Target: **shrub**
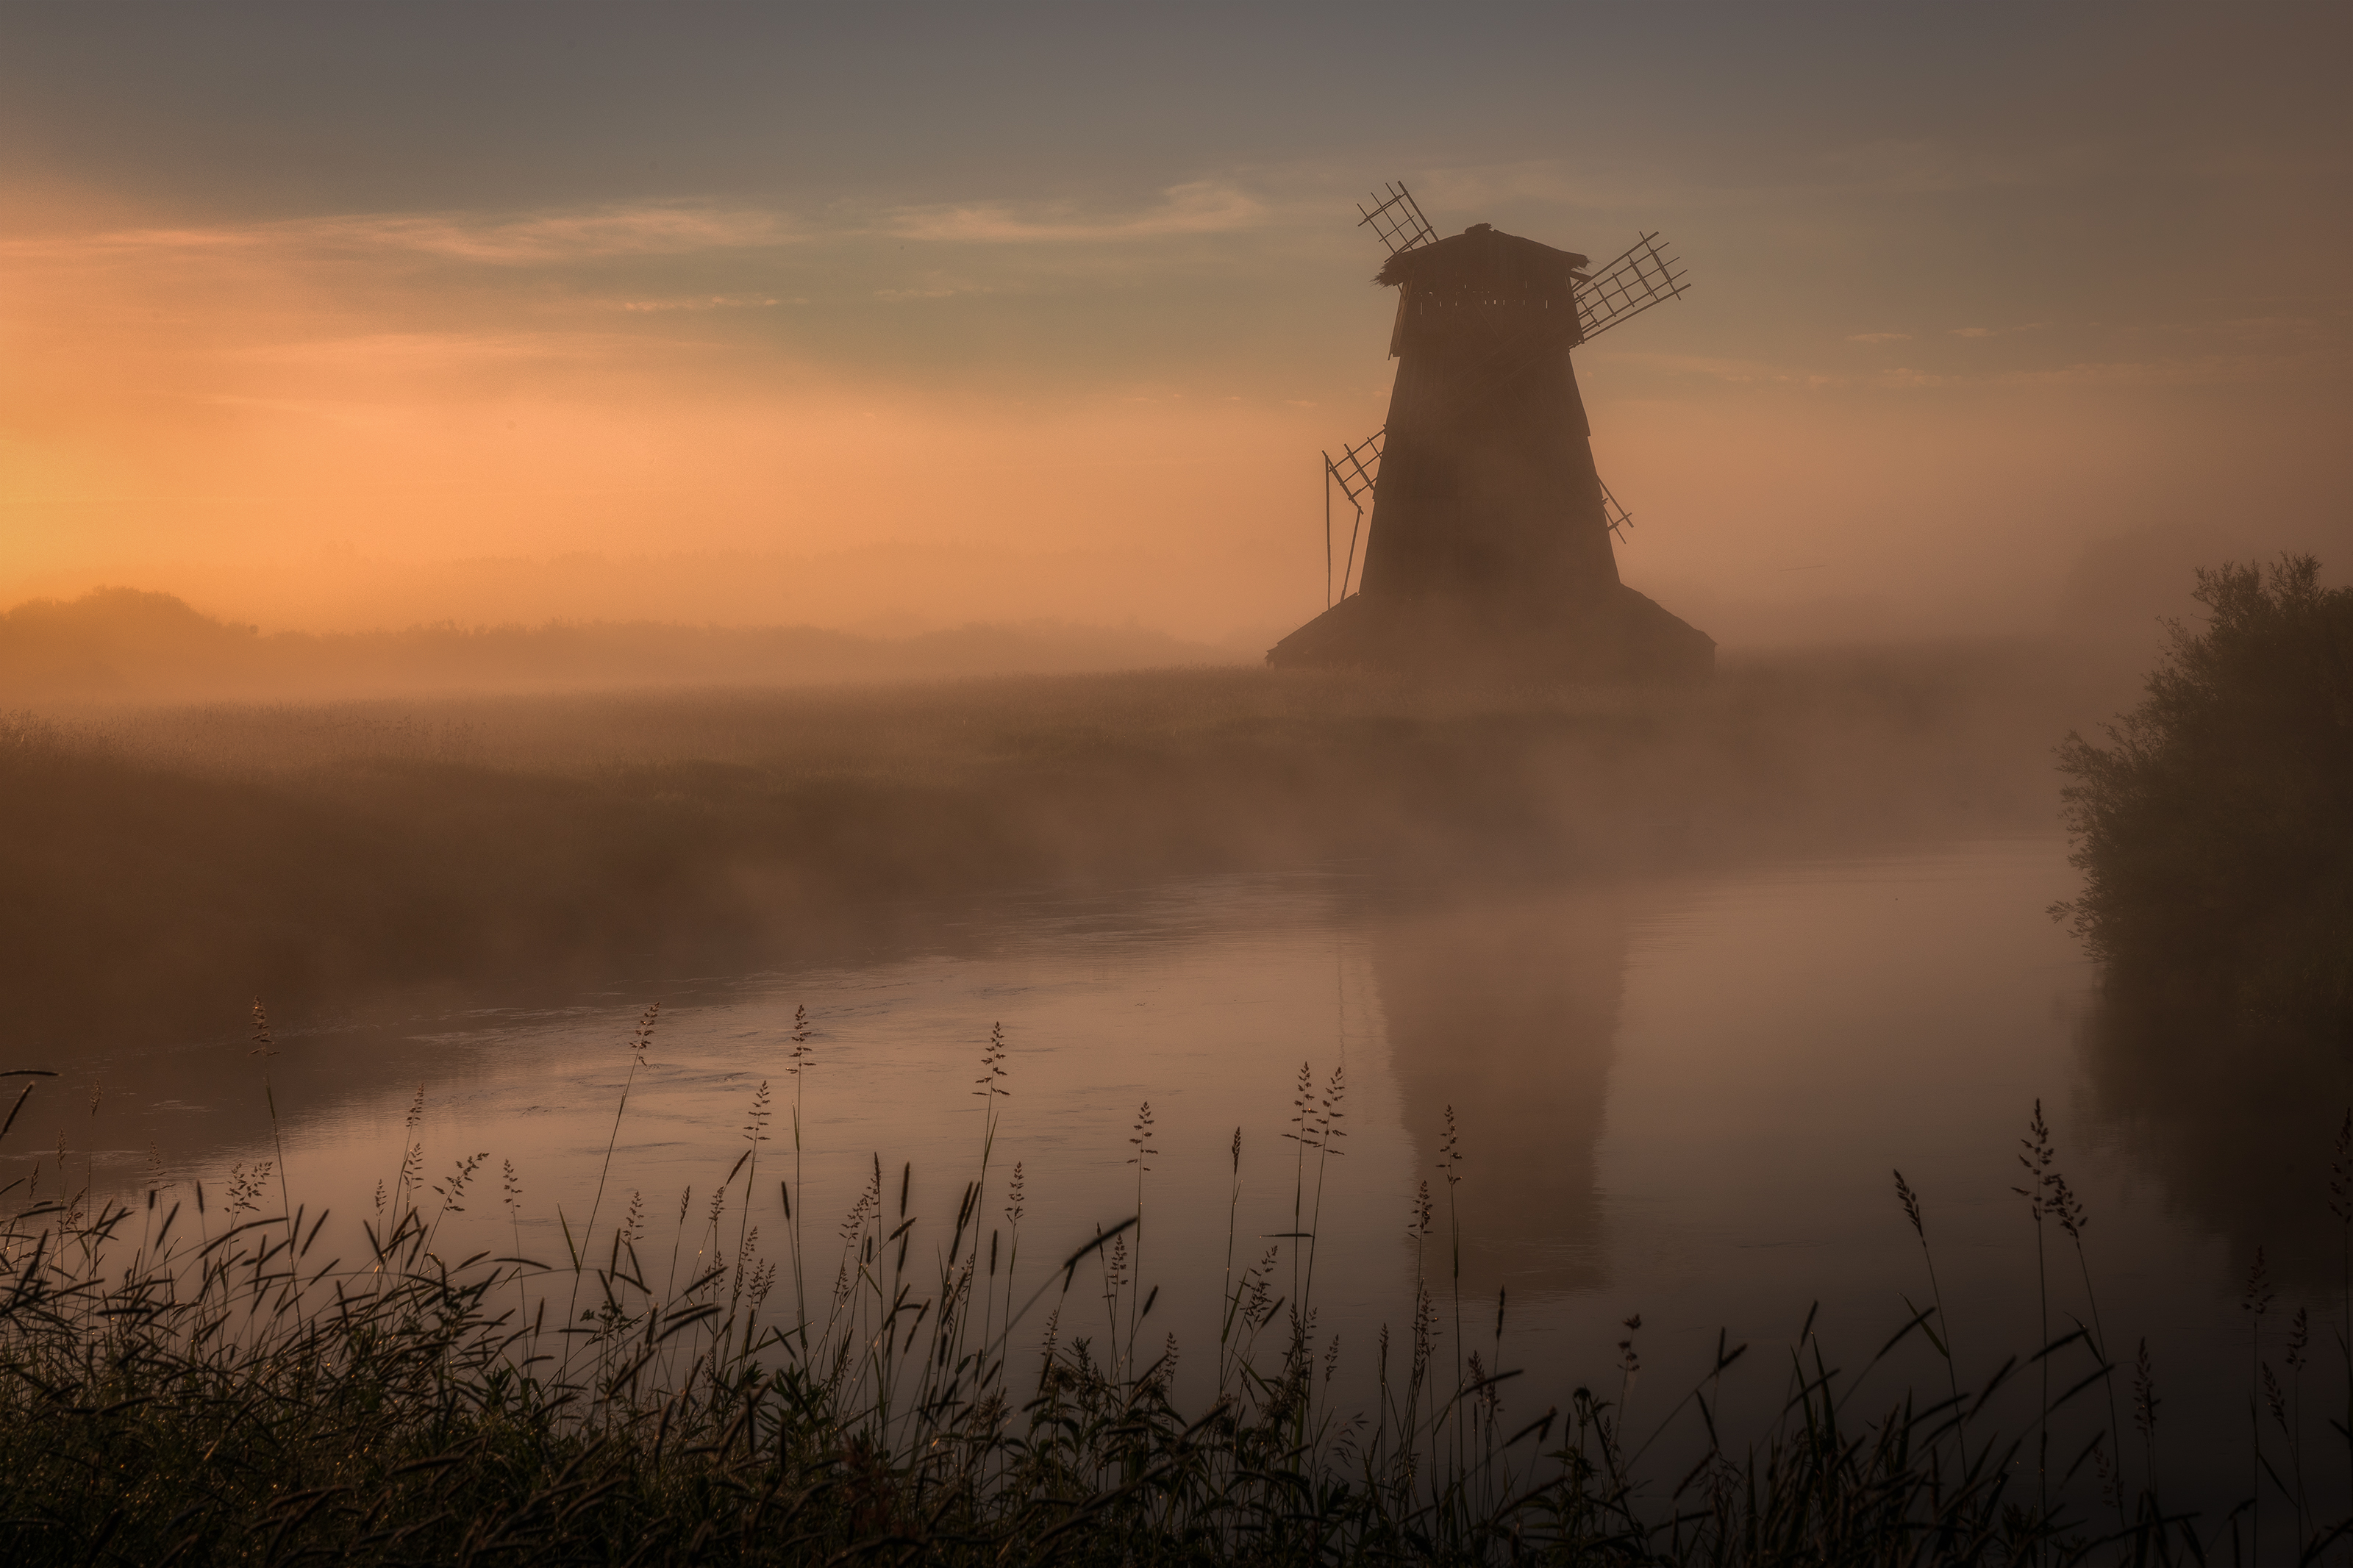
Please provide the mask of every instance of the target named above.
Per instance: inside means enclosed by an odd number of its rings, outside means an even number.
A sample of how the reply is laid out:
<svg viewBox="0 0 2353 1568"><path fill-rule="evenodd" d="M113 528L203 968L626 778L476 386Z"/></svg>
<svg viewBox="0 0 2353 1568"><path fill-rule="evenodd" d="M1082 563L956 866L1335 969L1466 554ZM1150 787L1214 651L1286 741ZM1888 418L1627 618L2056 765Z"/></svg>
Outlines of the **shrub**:
<svg viewBox="0 0 2353 1568"><path fill-rule="evenodd" d="M2116 981L2276 1018L2325 1021L2340 1029L2353 1019L2353 588L2323 589L2314 557L2284 556L2272 568L2230 564L2200 573L2196 597L2211 613L2202 632L2174 623L2168 656L2147 683L2147 698L2107 730L2106 748L2072 733L2060 750L2060 767L2074 780L2063 793L2085 888L2078 900L2058 907Z"/></svg>

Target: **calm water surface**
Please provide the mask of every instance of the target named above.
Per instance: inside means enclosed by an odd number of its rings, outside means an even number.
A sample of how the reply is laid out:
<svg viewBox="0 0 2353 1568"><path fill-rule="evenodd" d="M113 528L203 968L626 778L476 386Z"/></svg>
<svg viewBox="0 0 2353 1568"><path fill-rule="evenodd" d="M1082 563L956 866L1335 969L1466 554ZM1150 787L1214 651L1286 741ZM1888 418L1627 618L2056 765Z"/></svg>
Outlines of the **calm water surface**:
<svg viewBox="0 0 2353 1568"><path fill-rule="evenodd" d="M1305 1283L1307 1246L1266 1237L1311 1229L1317 1327L1360 1377L1380 1327L1409 1319L1416 1252L1407 1235L1420 1183L1433 1184L1439 1235L1425 1256L1451 1330L1459 1293L1465 1346L1526 1374L1512 1400L1535 1414L1581 1380L1618 1392L1622 1321L1640 1313L1638 1398L1672 1405L1725 1334L1771 1351L1746 1399L1769 1406L1812 1304L1825 1342L1862 1360L1929 1295L1922 1252L1891 1188L1898 1166L1920 1192L1962 1369L1975 1376L2039 1342L2036 1234L2017 1185L2019 1145L2038 1097L2091 1221L2084 1240L2111 1346L2150 1338L2179 1420L2245 1422L2246 1317L2238 1300L2255 1246L2270 1246L2275 1334L2298 1303L2336 1310L2336 1258L2322 1191L2344 1075L2328 1062L2235 1071L2196 1047L2143 1050L2102 1019L2088 965L2044 910L2073 887L2060 840L2037 837L1598 886L1410 889L1339 874L1197 880L1124 896L1009 902L936 952L883 955L860 965L642 984L553 1009L409 999L359 1018L280 1020L275 1058L226 1039L104 1053L43 1091L47 1118L12 1142L11 1178L32 1163L119 1191L220 1192L230 1167L278 1157L260 1089L269 1071L295 1197L355 1219L416 1143L430 1183L468 1154L487 1153L450 1237L554 1260L596 1207L600 1238L638 1198L651 1257L692 1256L764 1079L775 1100L749 1218L772 1243L786 1226L776 1180L792 1173L791 1101L800 1096L807 1245L828 1285L833 1228L879 1166L892 1205L904 1181L922 1258L980 1165L979 1058L993 1023L1004 1028L1008 1093L981 1215L1010 1241L1007 1179L1022 1165L1021 1266L1039 1279L1095 1229L1139 1213L1136 1122L1148 1101L1139 1266L1163 1293L1149 1327L1205 1364L1227 1276L1273 1245L1279 1294ZM1338 1156L1318 1163L1288 1138L1303 1070L1321 1100L1340 1082ZM2091 1313L2074 1250L2046 1233L2053 1332ZM637 1011L658 998L664 1011L615 1131ZM1085 1273L1062 1311L1072 1333L1100 1331L1100 1277ZM807 1007L815 1061L798 1080L786 1071L796 1008ZM1461 1139L1458 1186L1439 1170L1449 1108ZM1459 1288L1445 1249L1450 1198L1462 1235ZM1940 1363L1913 1361L1895 1378L1944 1380ZM503 1202L502 1161L520 1179L520 1207Z"/></svg>

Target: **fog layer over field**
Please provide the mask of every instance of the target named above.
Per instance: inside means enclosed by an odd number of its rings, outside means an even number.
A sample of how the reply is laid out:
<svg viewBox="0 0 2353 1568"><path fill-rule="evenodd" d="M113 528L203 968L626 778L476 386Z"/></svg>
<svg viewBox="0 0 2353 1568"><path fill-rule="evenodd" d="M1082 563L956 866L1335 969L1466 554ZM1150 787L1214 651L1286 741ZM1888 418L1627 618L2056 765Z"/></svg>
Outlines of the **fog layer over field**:
<svg viewBox="0 0 2353 1568"><path fill-rule="evenodd" d="M448 623L367 632L272 632L202 615L172 595L105 588L68 602L32 600L0 616L0 700L190 700L266 698L335 699L424 692L582 690L674 686L777 686L1233 663L1237 650L1191 643L1138 627L1102 628L1048 622L969 626L912 636L876 637L808 626L676 625L643 621L468 626Z"/></svg>
<svg viewBox="0 0 2353 1568"><path fill-rule="evenodd" d="M2051 831L2055 805L2051 744L2119 693L2073 677L2048 647L1993 646L1783 656L1735 662L1712 688L1678 692L1456 691L1242 668L984 680L900 688L680 691L259 705L59 707L11 719L0 747L0 812L43 828L5 841L7 978L49 1039L70 1020L221 1019L253 994L354 997L376 984L544 974L572 982L753 968L884 940L932 941L951 906L1017 887L1131 884L1173 874L1339 864L1412 878L1598 875L1994 826Z"/></svg>

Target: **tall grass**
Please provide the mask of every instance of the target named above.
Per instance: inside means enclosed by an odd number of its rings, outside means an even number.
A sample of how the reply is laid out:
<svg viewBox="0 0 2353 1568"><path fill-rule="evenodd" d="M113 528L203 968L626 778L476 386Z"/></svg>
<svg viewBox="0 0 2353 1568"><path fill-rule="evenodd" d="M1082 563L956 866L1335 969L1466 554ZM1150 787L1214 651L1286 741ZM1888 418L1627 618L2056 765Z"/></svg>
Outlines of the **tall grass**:
<svg viewBox="0 0 2353 1568"><path fill-rule="evenodd" d="M1286 1160L1294 1229L1236 1270L1245 1149L1237 1131L1211 1397L1188 1412L1173 1394L1181 1346L1151 1323L1161 1288L1144 1274L1155 1138L1148 1106L1134 1121L1125 1212L1043 1268L1020 1264L1024 1171L993 1174L1006 1049L998 1029L982 1054L978 1154L951 1215L928 1223L910 1207L914 1171L872 1157L860 1194L835 1229L827 1284L799 1181L806 1107L823 1089L803 1017L791 1055L795 1170L776 1184L795 1291L770 1310L780 1270L760 1249L758 1173L772 1109L767 1084L754 1092L734 1163L699 1211L683 1194L673 1236L651 1237L639 1194L617 1221L602 1216L628 1088L586 1220L558 1260L522 1256L519 1174L502 1170L511 1256L449 1247L491 1156L461 1154L434 1181L417 1141L358 1226L270 1196L269 1173L240 1169L227 1195L125 1201L33 1173L0 1194L16 1205L0 1226L0 1545L10 1563L666 1563L1597 1562L1631 1564L2148 1563L2315 1560L2348 1529L2313 1518L2301 1447L2307 1319L2292 1330L2285 1391L2263 1359L2269 1295L2251 1282L2253 1388L2287 1437L2285 1473L2254 1436L2255 1500L2218 1522L2168 1511L2158 1481L2155 1378L2145 1341L2132 1374L2144 1471L2136 1489L2123 1474L2115 1402L2072 1467L2051 1461L2053 1419L2114 1374L2096 1319L1970 1386L1960 1380L1916 1193L1897 1187L1931 1273L1931 1295L1857 1371L1835 1366L1810 1313L1787 1351L1778 1416L1746 1433L1725 1430L1726 1373L1765 1360L1723 1340L1680 1397L1631 1418L1641 1317L1627 1320L1613 1397L1580 1386L1558 1405L1511 1414L1509 1302L1463 1300L1456 1184L1477 1153L1472 1130L1450 1125L1438 1171L1450 1200L1443 1234L1426 1180L1407 1218L1415 1263L1403 1344L1380 1331L1365 1407L1343 1403L1338 1337L1318 1327L1314 1261L1327 1181L1338 1177L1345 1080L1303 1068ZM2086 1215L2062 1180L2038 1106L2029 1145L2032 1203L2079 1245ZM1873 1392L1873 1375L1920 1334L1946 1359L1947 1389ZM2029 1385L2038 1392L2021 1432L1997 1431ZM2294 1522L2259 1531L2265 1485ZM650 1008L628 1047L640 1057L657 1023ZM2075 1482L2088 1462L2100 1479L2098 1507Z"/></svg>

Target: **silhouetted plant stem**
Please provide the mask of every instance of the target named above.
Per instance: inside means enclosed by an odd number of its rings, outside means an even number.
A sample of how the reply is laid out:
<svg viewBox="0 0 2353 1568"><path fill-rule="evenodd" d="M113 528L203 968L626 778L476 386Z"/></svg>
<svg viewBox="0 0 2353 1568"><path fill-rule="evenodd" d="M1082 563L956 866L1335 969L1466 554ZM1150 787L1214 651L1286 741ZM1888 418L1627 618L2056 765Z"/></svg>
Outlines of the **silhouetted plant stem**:
<svg viewBox="0 0 2353 1568"><path fill-rule="evenodd" d="M1342 1103L1345 1094L1345 1065L1335 1068L1325 1087L1318 1110L1315 1142L1318 1158L1318 1178L1306 1226L1308 1248L1307 1269L1299 1295L1303 1305L1313 1298L1314 1276L1322 1222L1321 1206L1329 1159L1340 1151L1335 1145L1346 1134L1337 1124L1344 1117Z"/></svg>
<svg viewBox="0 0 2353 1568"><path fill-rule="evenodd" d="M2261 1409L2263 1399L2262 1327L2272 1300L2263 1252L2258 1246L2241 1301L2250 1324L2250 1379L2248 1399L2251 1447L2251 1497L2249 1504L2250 1561L2259 1562L2262 1484L2264 1467L2262 1441Z"/></svg>
<svg viewBox="0 0 2353 1568"><path fill-rule="evenodd" d="M2092 1345L2097 1363L2105 1371L2114 1364L2106 1350L2095 1289L2089 1270L2083 1233L2090 1221L2079 1197L2062 1173L2054 1169L2048 1172L2043 1181L2049 1212L2071 1241L2075 1252L2092 1320ZM2108 1440L2116 1447L2121 1466L2122 1429L2113 1377L2103 1376L2109 1410ZM2120 1530L2129 1529L2120 1476L2114 1498Z"/></svg>
<svg viewBox="0 0 2353 1568"><path fill-rule="evenodd" d="M2274 1385L2272 1390L2274 1416L2281 1426L2290 1452L2296 1530L2300 1541L2311 1538L2311 1522L2305 1471L2302 1458L2301 1385L2304 1365L2308 1359L2310 1320L2308 1308L2298 1307L2292 1320L2284 1358L2291 1373L2290 1384L2284 1409L2281 1406Z"/></svg>
<svg viewBox="0 0 2353 1568"><path fill-rule="evenodd" d="M652 1037L659 1009L659 1002L647 1006L629 1042L629 1067L616 1106L616 1114L602 1163L596 1188L579 1246L593 1246L594 1230L609 1175L618 1131L637 1070L642 1064ZM578 1247L571 1246L567 1236L567 1246L572 1254L574 1282L566 1314L567 1326L577 1315L583 1258Z"/></svg>
<svg viewBox="0 0 2353 1568"><path fill-rule="evenodd" d="M794 1146L794 1170L786 1213L790 1262L794 1275L797 1331L802 1340L801 1352L806 1357L808 1320L807 1304L803 1227L806 1211L806 1195L803 1182L805 1092L807 1069L814 1064L806 1005L797 1005L786 1068L793 1079L794 1098L792 1121Z"/></svg>
<svg viewBox="0 0 2353 1568"><path fill-rule="evenodd" d="M2346 1443L2349 1499L2353 1499L2353 1108L2347 1109L2336 1139L2328 1184L2330 1211L2340 1226L2340 1316L2335 1331L2345 1373L2345 1418L2341 1428Z"/></svg>
<svg viewBox="0 0 2353 1568"><path fill-rule="evenodd" d="M252 1006L254 1047L249 1054L261 1058L265 1099L270 1119L274 1150L281 1191L282 1212L291 1226L293 1210L280 1125L267 1061L277 1054L265 1006L261 998L256 995ZM97 1106L93 1099L93 1115Z"/></svg>
<svg viewBox="0 0 2353 1568"><path fill-rule="evenodd" d="M1219 1357L1215 1394L1221 1402L1227 1394L1228 1372L1227 1354L1240 1304L1239 1287L1234 1278L1234 1249L1238 1232L1239 1201L1241 1185L1238 1170L1242 1142L1242 1128L1237 1124L1229 1144L1230 1184L1223 1277L1220 1293Z"/></svg>
<svg viewBox="0 0 2353 1568"><path fill-rule="evenodd" d="M1956 1347L1950 1320L1942 1305L1941 1291L1932 1251L1925 1237L1925 1223L1917 1194L1908 1184L1899 1169L1893 1172L1899 1203L1919 1242L1931 1284L1932 1302L1936 1311L1938 1331L1930 1338L1946 1363L1948 1375L1948 1387L1956 1413L1957 1432L1966 1447L1966 1413L1963 1409L1957 1376Z"/></svg>
<svg viewBox="0 0 2353 1568"><path fill-rule="evenodd" d="M1446 1183L1449 1210L1451 1280L1455 1331L1453 1340L1456 1365L1454 1385L1458 1396L1451 1403L1455 1412L1455 1438L1458 1453L1463 1440L1460 1392L1465 1385L1461 1300L1461 1229L1456 1191L1460 1181L1459 1168L1462 1156L1453 1107L1449 1103L1443 1112L1444 1135L1437 1164Z"/></svg>
<svg viewBox="0 0 2353 1568"><path fill-rule="evenodd" d="M2030 1137L2021 1142L2026 1152L2019 1159L2030 1176L2031 1186L2013 1189L2028 1198L2034 1226L2040 1333L2042 1352L2037 1357L2041 1388L2041 1407L2037 1424L2037 1522L2047 1522L2049 1516L2048 1486L2049 1419L2051 1415L2049 1298L2043 1223L2050 1170L2053 1157L2039 1097L2030 1122ZM2039 1562L2043 1552L2039 1543L2035 1552Z"/></svg>

